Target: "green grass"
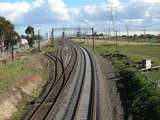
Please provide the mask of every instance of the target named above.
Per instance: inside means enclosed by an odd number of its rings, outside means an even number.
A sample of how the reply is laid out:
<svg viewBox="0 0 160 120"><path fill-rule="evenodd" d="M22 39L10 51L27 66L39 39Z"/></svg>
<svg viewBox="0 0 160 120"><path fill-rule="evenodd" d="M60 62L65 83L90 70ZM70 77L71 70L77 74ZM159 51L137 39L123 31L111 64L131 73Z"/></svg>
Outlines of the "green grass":
<svg viewBox="0 0 160 120"><path fill-rule="evenodd" d="M17 65L13 64L13 65L9 71L14 71L13 74L13 76L19 75L20 79L23 76L31 75L35 75L35 74L39 76L44 80L40 83L38 88L34 90L31 96L24 96L24 98L19 102L17 106L16 106L18 110L17 111L12 117L11 120L19 120L22 114L22 113L26 113L28 110L28 108L27 103L32 101L39 96L40 96L43 90L43 86L45 85L47 80L49 80L49 67L45 64L48 62L48 58L47 60L43 55L32 55L18 63ZM22 68L24 69L21 71L18 70Z"/></svg>
<svg viewBox="0 0 160 120"><path fill-rule="evenodd" d="M35 90L31 96L23 98L23 100L19 102L20 103L16 106L18 110L13 116L11 119L14 120L18 120L21 114L25 112L27 109L27 108L26 104L33 99L41 94L43 86L45 83L49 78L48 70L49 70L48 66L46 66L46 62L49 61L42 55L29 55L25 58L23 58L17 62L13 62L6 65L0 65L0 89L5 91L6 90L16 83L16 81L23 79L25 77L29 76L36 75L40 76L43 80L41 84L40 82L39 88Z"/></svg>
<svg viewBox="0 0 160 120"><path fill-rule="evenodd" d="M160 50L160 45L120 45L119 44L118 49L121 53L126 55L134 60L139 61L141 61L143 59L151 59L154 63L154 65L160 65L160 55L159 48ZM116 49L115 45L112 44L111 46L111 44L107 45L108 44L104 45L106 44L102 45L98 45L96 48L97 51L102 54L108 52L112 53L116 51Z"/></svg>
<svg viewBox="0 0 160 120"><path fill-rule="evenodd" d="M6 65L0 65L0 89L4 89L3 90L7 88L11 85L14 84L15 81L21 79L25 76L33 75L36 74L41 76L43 77L48 75L43 74L45 70L42 68L41 67L41 63L43 58L38 55L31 55L27 57L22 59L17 62L13 62Z"/></svg>
<svg viewBox="0 0 160 120"><path fill-rule="evenodd" d="M153 79L154 80L159 80L160 82L160 71L152 71L154 72L149 72L145 73L145 75Z"/></svg>
<svg viewBox="0 0 160 120"><path fill-rule="evenodd" d="M47 80L49 80L49 73L50 69L48 65L48 59L42 54L45 53L47 51L54 51L52 50L54 49L49 46L41 48L43 49L42 53L38 54L31 54L31 51L33 51L33 49L29 49L26 54L25 57L21 58L22 59L15 62L11 62L6 65L4 65L0 64L0 90L5 91L6 91L11 87L16 84L18 80L22 80L25 78L36 75L37 76L39 76L42 80L40 84L39 82L39 87L33 91L32 95L26 96L28 95L24 95L21 101L17 104L16 109L17 107L17 112L12 115L11 120L16 120L20 119L20 116L28 110L27 106L27 103L32 101L34 99L41 95L42 91L43 91L43 87L46 83Z"/></svg>
<svg viewBox="0 0 160 120"><path fill-rule="evenodd" d="M0 89L4 89L9 86L9 84L15 83L13 82L18 79L24 75L28 74L32 72L32 70L31 70L26 66L29 64L29 60L30 59L26 58L22 60L17 63L13 63L6 65L0 65Z"/></svg>
<svg viewBox="0 0 160 120"><path fill-rule="evenodd" d="M160 51L160 45L120 45L119 44L118 49L122 54L126 55L134 61L138 61L137 62L142 60L143 59L151 59L153 62L153 66L160 66L160 54L159 49ZM101 54L109 53L113 53L117 50L116 49L115 45L111 44L100 44L102 45L97 45L96 50L97 52ZM160 69L159 71L155 71L147 72L146 75L147 75L153 79L155 80L159 80L160 76Z"/></svg>

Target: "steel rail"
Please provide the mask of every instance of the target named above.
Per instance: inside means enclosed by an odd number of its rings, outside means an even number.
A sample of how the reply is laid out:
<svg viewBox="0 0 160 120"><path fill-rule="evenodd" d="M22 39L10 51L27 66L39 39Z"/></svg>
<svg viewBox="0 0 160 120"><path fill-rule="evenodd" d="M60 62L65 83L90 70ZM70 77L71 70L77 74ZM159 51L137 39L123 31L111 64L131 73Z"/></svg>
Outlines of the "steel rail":
<svg viewBox="0 0 160 120"><path fill-rule="evenodd" d="M52 84L50 88L49 89L49 90L45 96L44 98L35 109L31 114L31 116L30 114L28 120L32 119L32 118L35 114L45 102L47 99L47 98L54 87L56 85L57 81L56 79ZM56 64L57 64L59 60L60 63L62 68L63 67L62 63L63 64L60 59L54 56L52 56L49 54L48 54L52 60L56 59ZM62 71L61 75L61 77L63 73ZM57 67L57 65L55 66ZM57 69L58 68L56 68L56 69Z"/></svg>
<svg viewBox="0 0 160 120"><path fill-rule="evenodd" d="M86 64L86 56L84 52L84 50L86 51L90 60L91 66L91 86L90 97L89 104L88 113L87 120L96 120L97 118L96 105L97 107L97 90L95 76L95 71L94 64L92 59L93 59L91 55L88 50L84 47L79 45L76 45L82 52L85 59L85 63L83 64ZM74 112L72 116L72 120L76 119L77 110L79 106L80 100L80 98L83 92L82 93L84 81L84 79L81 84L81 86L77 101L76 106L75 104ZM83 76L83 78L85 78L85 74L87 73L84 73ZM84 67L84 72L86 72L85 70L87 69L85 68Z"/></svg>
<svg viewBox="0 0 160 120"><path fill-rule="evenodd" d="M46 119L52 110L58 98L66 86L68 82L72 72L73 72L74 69L77 61L77 53L75 47L73 47L75 54L76 55L75 58L73 65L71 68L71 69L68 76L61 89L58 93L53 102L51 108L50 106L50 110L48 110L48 111L44 118L42 119L45 120ZM73 54L72 57L74 57ZM71 57L71 59L72 59L72 58ZM68 65L69 65L69 64L68 63ZM65 70L65 72L66 72L66 71Z"/></svg>
<svg viewBox="0 0 160 120"><path fill-rule="evenodd" d="M54 86L56 86L62 78L62 81L64 81L64 77L63 77L65 74L65 72L69 66L70 62L71 64L72 57L71 57L67 66L64 70L63 68L63 71L61 75L51 87L49 91L45 97L39 105L31 115L30 114L29 120L32 119L32 118L36 113L37 112L39 111L41 106L44 106L42 105L46 103L45 102L50 94L52 90L53 88L54 90ZM59 95L62 90L63 87L62 86L65 86L63 85L67 83L65 82L63 82L60 89L57 95L56 95L51 107L49 109L46 113L46 115L44 114L45 117L43 118L44 120L46 116L49 112L52 107L56 101ZM55 56L50 53L47 54L53 59L54 58L55 58L61 63L62 67L64 67L63 64L62 60L60 60L62 59Z"/></svg>

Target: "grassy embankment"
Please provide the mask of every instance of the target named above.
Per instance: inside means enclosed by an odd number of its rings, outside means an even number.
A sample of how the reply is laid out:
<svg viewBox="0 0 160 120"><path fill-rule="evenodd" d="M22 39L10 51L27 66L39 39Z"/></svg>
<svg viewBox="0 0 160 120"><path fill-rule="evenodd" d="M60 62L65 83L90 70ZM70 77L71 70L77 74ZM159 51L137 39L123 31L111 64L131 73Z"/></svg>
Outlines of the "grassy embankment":
<svg viewBox="0 0 160 120"><path fill-rule="evenodd" d="M24 112L26 111L26 104L30 101L31 101L40 95L43 87L45 84L48 79L49 81L49 70L47 65L48 61L44 55L40 53L36 54L31 54L30 50L26 51L25 50L25 54L21 55L21 53L17 55L17 59L15 62L11 62L9 59L10 62L8 64L4 65L0 65L0 90L3 91L7 91L12 87L17 85L14 84L23 84L23 80L24 79L25 79L24 82L25 85L25 80L34 79L40 79L40 83L38 83L38 85L37 89L34 90L32 94L28 95L29 96L25 95L22 97L24 97L19 103L16 107L17 107L17 112L13 115L14 116L10 119L15 120L19 119L20 115ZM48 48L42 48L44 49L43 52L44 52L52 49ZM18 83L18 81L22 81L22 82ZM23 85L21 86L26 86L24 85Z"/></svg>
<svg viewBox="0 0 160 120"><path fill-rule="evenodd" d="M142 74L134 71L138 69L134 66L139 66L135 63L144 59L150 59L154 62L153 66L160 65L160 51L159 53L160 45L158 44L143 43L135 42L131 42L129 43L124 41L118 43L118 53L114 51L116 51L115 42L110 41L106 42L102 41L96 41L96 51L104 57L108 59L109 57L113 63L114 68L117 75L120 79L119 84L120 82L119 90L121 91L121 95L123 100L123 104L125 111L125 112L129 114L130 112L133 116L134 120L159 120L160 116L160 89L157 87L151 82L146 79L143 75L151 77L154 81L159 80L160 76L160 71L151 71L146 73L142 75ZM119 54L121 54L128 57L120 57ZM91 42L88 42L88 45L91 46ZM128 117L126 113L126 115L126 119Z"/></svg>

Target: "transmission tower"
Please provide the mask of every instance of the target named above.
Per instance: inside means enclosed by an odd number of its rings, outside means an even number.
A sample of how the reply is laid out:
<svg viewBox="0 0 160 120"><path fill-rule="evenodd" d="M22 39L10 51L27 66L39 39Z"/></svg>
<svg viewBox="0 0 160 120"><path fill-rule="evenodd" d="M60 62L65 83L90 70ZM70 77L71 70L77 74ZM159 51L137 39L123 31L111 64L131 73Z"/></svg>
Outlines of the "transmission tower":
<svg viewBox="0 0 160 120"><path fill-rule="evenodd" d="M115 23L115 13L116 7L112 4L110 4L107 8L108 24L108 35L109 37L116 34Z"/></svg>

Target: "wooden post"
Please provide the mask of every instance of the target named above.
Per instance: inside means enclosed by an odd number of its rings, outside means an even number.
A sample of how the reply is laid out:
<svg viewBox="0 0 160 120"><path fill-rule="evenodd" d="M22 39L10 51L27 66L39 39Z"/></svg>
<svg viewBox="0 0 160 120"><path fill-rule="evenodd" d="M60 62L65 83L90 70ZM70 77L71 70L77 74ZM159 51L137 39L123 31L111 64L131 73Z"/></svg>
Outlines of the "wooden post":
<svg viewBox="0 0 160 120"><path fill-rule="evenodd" d="M15 58L14 51L14 46L13 41L11 44L11 48L12 60L16 59Z"/></svg>

